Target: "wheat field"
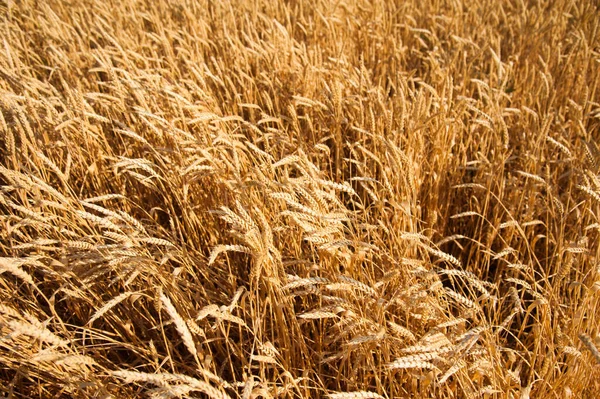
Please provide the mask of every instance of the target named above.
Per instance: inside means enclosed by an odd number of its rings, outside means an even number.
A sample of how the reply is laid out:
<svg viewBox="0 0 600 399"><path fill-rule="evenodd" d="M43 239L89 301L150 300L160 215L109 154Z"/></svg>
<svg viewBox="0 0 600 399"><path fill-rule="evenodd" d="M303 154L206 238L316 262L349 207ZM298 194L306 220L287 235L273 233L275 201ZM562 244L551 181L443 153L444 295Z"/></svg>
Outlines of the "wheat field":
<svg viewBox="0 0 600 399"><path fill-rule="evenodd" d="M327 398L334 399L405 398L600 398L600 4L591 0L410 0L404 1L328 0L122 0L1 0L0 39L0 398Z"/></svg>

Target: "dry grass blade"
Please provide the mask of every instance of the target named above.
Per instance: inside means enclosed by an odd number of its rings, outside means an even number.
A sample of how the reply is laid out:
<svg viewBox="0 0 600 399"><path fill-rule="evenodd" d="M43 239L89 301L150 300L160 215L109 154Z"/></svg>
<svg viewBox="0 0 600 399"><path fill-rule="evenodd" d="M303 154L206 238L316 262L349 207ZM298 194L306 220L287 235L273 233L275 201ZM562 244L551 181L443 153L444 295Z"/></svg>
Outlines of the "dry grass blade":
<svg viewBox="0 0 600 399"><path fill-rule="evenodd" d="M326 396L331 399L383 399L384 397L378 394L373 392L363 391L356 391L352 392L346 392L330 393Z"/></svg>
<svg viewBox="0 0 600 399"><path fill-rule="evenodd" d="M436 369L435 365L427 361L419 359L414 359L411 357L404 358L400 358L391 363L388 364L387 367L392 370L397 369L411 369L415 368L430 369Z"/></svg>
<svg viewBox="0 0 600 399"><path fill-rule="evenodd" d="M128 291L121 294L113 298L107 302L92 315L87 324L90 325L96 320L101 317L111 309L117 305L124 300L136 293Z"/></svg>
<svg viewBox="0 0 600 399"><path fill-rule="evenodd" d="M162 386L170 382L176 382L184 384L191 388L190 390L194 390L204 392L210 399L230 399L230 396L207 383L188 376L176 374L164 373L153 374L121 370L111 372L111 375L117 377L127 383L147 383L155 385Z"/></svg>
<svg viewBox="0 0 600 399"><path fill-rule="evenodd" d="M0 274L7 272L11 274L32 286L35 286L35 283L33 279L27 272L20 268L20 265L24 262L20 262L18 259L8 258L0 258Z"/></svg>
<svg viewBox="0 0 600 399"><path fill-rule="evenodd" d="M580 334L579 337L580 339L591 353L596 361L597 364L600 364L600 352L590 337L586 334Z"/></svg>
<svg viewBox="0 0 600 399"><path fill-rule="evenodd" d="M170 300L165 294L161 292L160 299L165 309L174 322L176 328L182 339L184 344L190 353L191 353L196 359L198 355L195 343L186 323L182 317L178 313L175 307Z"/></svg>

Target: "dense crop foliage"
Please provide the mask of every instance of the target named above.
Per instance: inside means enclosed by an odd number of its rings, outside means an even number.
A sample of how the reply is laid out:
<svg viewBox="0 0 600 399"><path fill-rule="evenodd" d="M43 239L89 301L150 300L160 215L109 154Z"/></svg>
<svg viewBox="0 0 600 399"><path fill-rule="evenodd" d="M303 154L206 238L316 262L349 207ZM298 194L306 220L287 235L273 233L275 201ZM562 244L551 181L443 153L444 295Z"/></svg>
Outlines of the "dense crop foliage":
<svg viewBox="0 0 600 399"><path fill-rule="evenodd" d="M600 394L600 12L597 1L476 0L472 1L285 0L68 1L0 0L0 396L15 398L165 398L188 397L233 398L597 398Z"/></svg>

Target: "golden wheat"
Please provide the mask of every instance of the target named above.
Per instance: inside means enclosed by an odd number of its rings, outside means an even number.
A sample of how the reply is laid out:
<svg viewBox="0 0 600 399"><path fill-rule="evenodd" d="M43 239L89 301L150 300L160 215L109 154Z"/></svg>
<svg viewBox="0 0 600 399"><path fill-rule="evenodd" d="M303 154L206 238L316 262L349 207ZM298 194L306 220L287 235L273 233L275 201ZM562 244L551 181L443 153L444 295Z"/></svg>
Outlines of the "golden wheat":
<svg viewBox="0 0 600 399"><path fill-rule="evenodd" d="M0 396L133 398L226 397L352 398L555 397L595 398L599 395L600 217L600 96L598 3L590 0L542 2L466 1L206 1L23 1L0 2L2 47L0 57Z"/></svg>

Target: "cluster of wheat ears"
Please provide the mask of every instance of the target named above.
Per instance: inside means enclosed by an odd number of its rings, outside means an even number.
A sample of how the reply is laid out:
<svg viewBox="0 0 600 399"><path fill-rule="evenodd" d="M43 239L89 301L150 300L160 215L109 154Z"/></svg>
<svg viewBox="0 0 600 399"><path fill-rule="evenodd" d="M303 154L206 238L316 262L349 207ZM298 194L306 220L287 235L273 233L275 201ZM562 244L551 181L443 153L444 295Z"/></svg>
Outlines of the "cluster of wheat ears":
<svg viewBox="0 0 600 399"><path fill-rule="evenodd" d="M282 0L74 1L0 0L0 397L7 398L358 398L597 398L600 393L600 72L600 11L597 1L480 0L476 1Z"/></svg>

